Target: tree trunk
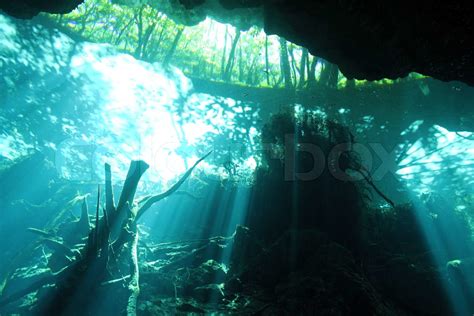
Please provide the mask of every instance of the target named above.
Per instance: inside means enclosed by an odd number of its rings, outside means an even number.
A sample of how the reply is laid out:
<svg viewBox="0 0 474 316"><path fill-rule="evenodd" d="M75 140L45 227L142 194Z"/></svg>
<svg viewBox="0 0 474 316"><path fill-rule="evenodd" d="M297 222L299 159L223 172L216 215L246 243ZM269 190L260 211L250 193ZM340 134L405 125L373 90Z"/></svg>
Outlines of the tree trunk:
<svg viewBox="0 0 474 316"><path fill-rule="evenodd" d="M143 38L143 12L144 6L141 6L138 12L135 16L134 18L136 22L137 30L137 34L138 40L137 45L134 52L134 56L137 58L140 58Z"/></svg>
<svg viewBox="0 0 474 316"><path fill-rule="evenodd" d="M280 65L282 76L284 80L285 88L289 89L293 88L291 76L291 72L289 60L287 44L286 39L285 39L281 37L279 38L280 46Z"/></svg>
<svg viewBox="0 0 474 316"><path fill-rule="evenodd" d="M221 61L221 78L224 79L225 73L225 66L227 50L227 44L228 30L228 26L226 25L224 40L224 44L222 56Z"/></svg>
<svg viewBox="0 0 474 316"><path fill-rule="evenodd" d="M300 68L300 79L298 87L300 89L302 89L304 86L306 78L306 62L308 58L308 50L305 48L302 49L302 54Z"/></svg>
<svg viewBox="0 0 474 316"><path fill-rule="evenodd" d="M120 30L114 42L117 46L119 45L122 37L124 33L129 27L132 24L133 20L134 19L130 19L126 25Z"/></svg>
<svg viewBox="0 0 474 316"><path fill-rule="evenodd" d="M178 45L180 39L183 33L184 29L184 27L180 27L178 30L177 34L176 34L173 42L165 58L163 63L167 66L170 62L175 52Z"/></svg>
<svg viewBox="0 0 474 316"><path fill-rule="evenodd" d="M332 65L330 76L330 80L328 84L329 87L333 88L337 88L338 84L339 73L339 69L337 65L333 64Z"/></svg>
<svg viewBox="0 0 474 316"><path fill-rule="evenodd" d="M166 25L163 25L159 36L157 40L153 40L152 42L152 46L149 51L148 56L150 59L154 58L152 59L156 58L159 52L161 45L162 40L164 36L164 34L167 29Z"/></svg>
<svg viewBox="0 0 474 316"><path fill-rule="evenodd" d="M339 71L337 65L327 62L326 61L323 69L322 69L320 78L319 82L324 85L330 88L337 88L338 79L338 75Z"/></svg>
<svg viewBox="0 0 474 316"><path fill-rule="evenodd" d="M227 63L224 74L224 78L222 78L226 81L230 81L232 72L232 69L234 65L236 48L240 38L241 32L241 30L237 28L236 30L236 34L233 40Z"/></svg>
<svg viewBox="0 0 474 316"><path fill-rule="evenodd" d="M242 48L240 45L239 50L239 82L243 82L244 78L244 70L243 59Z"/></svg>
<svg viewBox="0 0 474 316"><path fill-rule="evenodd" d="M254 83L254 73L256 65L257 56L255 56L252 62L247 75L246 82L249 85L253 85Z"/></svg>
<svg viewBox="0 0 474 316"><path fill-rule="evenodd" d="M350 89L354 89L355 87L355 80L353 79L347 79L346 85L345 88Z"/></svg>
<svg viewBox="0 0 474 316"><path fill-rule="evenodd" d="M311 63L310 69L308 73L308 86L311 86L315 84L316 82L316 66L317 68L318 58L315 56L314 56Z"/></svg>
<svg viewBox="0 0 474 316"><path fill-rule="evenodd" d="M294 83L296 88L296 86L298 81L298 77L299 70L296 65L296 60L294 56L293 44L292 46L292 44L288 46L288 50L291 62L290 64L292 72L292 78L294 78Z"/></svg>
<svg viewBox="0 0 474 316"><path fill-rule="evenodd" d="M156 22L155 22L150 25L147 28L144 35L142 45L140 58L143 59L147 57L147 49L150 38L154 31L157 24Z"/></svg>
<svg viewBox="0 0 474 316"><path fill-rule="evenodd" d="M265 41L265 67L266 81L268 86L270 86L270 73L269 64L268 47L268 37L266 34Z"/></svg>

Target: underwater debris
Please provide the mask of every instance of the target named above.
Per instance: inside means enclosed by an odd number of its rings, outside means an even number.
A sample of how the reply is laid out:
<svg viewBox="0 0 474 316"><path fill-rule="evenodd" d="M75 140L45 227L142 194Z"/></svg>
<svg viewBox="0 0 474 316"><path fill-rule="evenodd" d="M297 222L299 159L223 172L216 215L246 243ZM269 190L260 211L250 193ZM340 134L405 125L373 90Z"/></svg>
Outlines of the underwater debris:
<svg viewBox="0 0 474 316"><path fill-rule="evenodd" d="M137 230L141 241L137 246L139 261L139 289L135 287L130 263L132 239L126 243L121 253L115 254L109 249L107 271L96 292L90 291L81 311L101 312L100 307L94 307L95 299L108 308L103 314L110 313L113 308L129 309L139 315L194 313L253 314L257 313L278 314L312 314L316 313L337 314L351 314L354 310L363 315L392 315L421 314L425 315L450 314L449 306L440 283L445 281L443 273L430 259L430 254L416 221L416 214L412 205L397 205L396 209L361 209L367 235L362 241L369 248L359 256L353 250L334 240L331 234L318 228L287 230L272 240L260 240L261 233L239 225L231 236L162 242L154 244ZM29 295L27 306L35 306L35 297L44 297L48 288L44 288L35 295ZM2 307L2 311L26 311L15 305ZM16 271L18 276L38 268L33 267ZM127 236L135 239L132 229L127 228ZM75 280L74 286L79 289L83 286L79 280ZM469 260L461 259L466 263L465 272L469 271ZM436 224L436 219L427 213L427 218ZM139 295L136 301L133 295L138 289ZM147 201L149 197L134 201ZM128 213L131 206L126 203Z"/></svg>
<svg viewBox="0 0 474 316"><path fill-rule="evenodd" d="M53 285L41 291L37 304L33 308L35 313L50 315L63 315L88 314L87 309L95 307L90 302L90 297L101 291L101 284L115 275L121 276L121 271L128 267L130 276L108 285L118 283L115 287L121 293L117 296L127 298L122 302L117 302L115 308L117 313L122 313L125 309L128 315L136 315L137 301L139 292L138 273L138 234L136 222L141 215L154 204L175 192L181 186L198 164L210 154L210 152L194 164L171 189L163 193L146 198L140 206L134 204L136 190L141 177L148 170L148 165L142 161L132 161L117 206L114 205L111 187L111 177L110 166L105 165L106 181L106 206L103 210L103 216L99 219L100 199L100 186L98 191L95 221L95 226L89 230L86 244L79 251L73 262L57 272L49 272L34 283L16 292L0 298L0 309L30 293L37 291L47 285ZM30 230L41 234L45 240L57 246L64 246L60 242L49 237L49 234L37 229ZM84 227L88 216L84 198L82 206L82 219L77 222L79 227ZM117 234L110 235L114 228Z"/></svg>
<svg viewBox="0 0 474 316"><path fill-rule="evenodd" d="M395 208L395 203L388 197L376 186L372 180L370 173L366 169L364 172L359 169L357 170L353 170L355 171L361 175L369 186L372 187L375 192L382 198L393 208Z"/></svg>

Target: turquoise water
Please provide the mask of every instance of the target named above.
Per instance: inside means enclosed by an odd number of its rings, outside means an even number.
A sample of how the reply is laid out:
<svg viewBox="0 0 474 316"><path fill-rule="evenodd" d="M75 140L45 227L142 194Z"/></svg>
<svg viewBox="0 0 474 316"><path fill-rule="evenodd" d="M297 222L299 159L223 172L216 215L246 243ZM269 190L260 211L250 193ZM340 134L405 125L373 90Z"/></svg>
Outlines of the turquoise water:
<svg viewBox="0 0 474 316"><path fill-rule="evenodd" d="M19 21L0 14L0 213L0 228L2 260L0 267L0 314L80 314L79 305L90 315L123 313L126 307L141 315L169 313L255 313L268 308L267 313L293 312L307 314L319 311L347 314L358 305L362 313L472 314L474 252L472 248L474 160L473 115L468 111L474 97L474 88L455 82L447 83L413 74L410 78L376 83L359 82L351 88L344 77L336 86L318 85L294 90L226 80L213 76L196 78L180 67L179 54L175 63L139 58L110 43L97 43L74 39L40 20ZM92 235L74 228L86 217L90 231L105 221L107 209L104 164L111 166L117 213L116 230L130 231L140 238L135 245L127 239L116 256L107 254L120 235L107 237L89 258ZM121 204L120 192L134 173L128 169L131 161L143 160L149 168L137 184L136 198ZM202 157L210 153L172 194L152 206L139 220L135 217L149 196L168 191ZM65 282L54 278L35 288L36 281L78 263L84 264L85 275L72 268ZM128 249L134 249L141 283L133 283L133 265L129 266ZM130 302L135 285L140 291L134 308ZM322 59L315 67L320 74L328 63ZM31 290L11 300L12 295L31 286ZM98 260L107 272L92 269ZM363 303L349 299L355 290ZM222 40L213 49L224 49ZM113 303L115 292L121 303Z"/></svg>

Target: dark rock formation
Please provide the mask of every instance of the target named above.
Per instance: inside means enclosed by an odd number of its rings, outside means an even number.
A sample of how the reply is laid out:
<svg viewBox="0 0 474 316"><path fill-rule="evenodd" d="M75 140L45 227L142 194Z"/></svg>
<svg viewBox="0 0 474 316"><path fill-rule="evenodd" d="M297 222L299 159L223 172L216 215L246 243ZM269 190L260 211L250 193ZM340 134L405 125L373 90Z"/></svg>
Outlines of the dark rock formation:
<svg viewBox="0 0 474 316"><path fill-rule="evenodd" d="M29 19L35 16L41 12L58 13L62 14L70 12L83 2L83 0L50 0L46 1L38 0L22 0L18 1L4 0L0 0L0 9L9 14L15 17L20 18L25 18Z"/></svg>
<svg viewBox="0 0 474 316"><path fill-rule="evenodd" d="M285 0L265 5L265 28L268 33L275 33L308 48L311 52L336 64L347 77L372 80L384 77L393 78L402 77L413 71L444 80L459 80L473 85L474 79L472 56L473 36L473 23L471 18L474 9L472 3L464 2L451 3L438 1L394 2L368 0L324 1Z"/></svg>
<svg viewBox="0 0 474 316"><path fill-rule="evenodd" d="M413 71L434 77L441 80L459 80L470 84L474 84L472 49L474 43L472 15L474 11L473 3L463 1L455 3L436 1L421 1L406 3L369 0L325 1L289 0L276 1L260 0L219 0L223 7L230 10L240 7L254 7L260 4L264 9L264 25L267 33L280 35L291 41L306 47L314 54L322 57L338 65L343 73L350 78L376 80L384 77L391 78L402 77Z"/></svg>

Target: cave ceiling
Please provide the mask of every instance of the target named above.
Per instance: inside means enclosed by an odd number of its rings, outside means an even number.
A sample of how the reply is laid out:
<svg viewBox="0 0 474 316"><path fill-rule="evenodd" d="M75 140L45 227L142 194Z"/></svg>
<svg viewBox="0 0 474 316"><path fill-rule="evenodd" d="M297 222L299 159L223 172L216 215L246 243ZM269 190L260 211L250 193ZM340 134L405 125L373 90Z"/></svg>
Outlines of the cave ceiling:
<svg viewBox="0 0 474 316"><path fill-rule="evenodd" d="M416 72L445 81L458 80L474 86L474 32L473 27L474 1L425 1L334 0L138 0L114 0L117 4L128 5L138 5L146 3L160 10L178 22L193 26L209 16L221 22L229 23L244 30L254 25L263 26L267 34L277 34L292 42L308 48L311 53L338 65L341 71L349 78L373 80L384 78L397 78L406 76L409 72ZM47 1L35 0L0 0L0 9L17 18L31 18L41 12L64 13L71 11L80 4L82 0L51 0Z"/></svg>

